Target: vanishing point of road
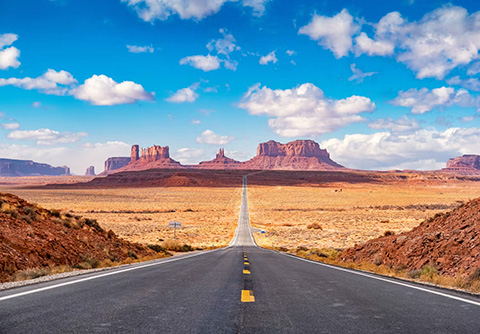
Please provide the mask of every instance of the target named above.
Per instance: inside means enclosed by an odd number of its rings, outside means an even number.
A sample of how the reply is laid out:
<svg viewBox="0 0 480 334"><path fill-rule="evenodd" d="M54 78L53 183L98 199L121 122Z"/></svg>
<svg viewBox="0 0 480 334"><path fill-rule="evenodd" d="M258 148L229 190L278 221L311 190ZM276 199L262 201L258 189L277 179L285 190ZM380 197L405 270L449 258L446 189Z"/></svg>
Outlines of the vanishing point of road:
<svg viewBox="0 0 480 334"><path fill-rule="evenodd" d="M0 333L450 333L480 333L480 299L470 296L327 265L256 247L250 228L246 184L244 177L241 207L236 233L230 245L225 248L143 263L7 290L0 292Z"/></svg>

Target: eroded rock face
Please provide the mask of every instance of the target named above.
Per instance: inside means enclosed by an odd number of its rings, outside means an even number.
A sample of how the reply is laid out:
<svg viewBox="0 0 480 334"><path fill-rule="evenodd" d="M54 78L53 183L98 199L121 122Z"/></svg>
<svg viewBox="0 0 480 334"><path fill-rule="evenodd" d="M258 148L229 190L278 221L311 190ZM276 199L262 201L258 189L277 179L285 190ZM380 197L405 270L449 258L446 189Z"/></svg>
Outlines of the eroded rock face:
<svg viewBox="0 0 480 334"><path fill-rule="evenodd" d="M480 155L464 155L459 157L453 158L448 160L445 170L457 171L472 170L479 170L480 172Z"/></svg>
<svg viewBox="0 0 480 334"><path fill-rule="evenodd" d="M435 266L441 274L454 276L460 273L469 274L480 267L480 240L479 236L480 226L480 199L476 199L452 211L425 221L413 230L397 235L392 235L378 238L348 249L343 252L341 256L342 260L360 262L366 261L389 266L395 268L403 268L410 271L419 269L428 264Z"/></svg>
<svg viewBox="0 0 480 334"><path fill-rule="evenodd" d="M199 163L198 167L208 169L225 169L238 168L242 166L242 163L240 162L225 156L225 153L223 148L222 147L216 155L215 159L208 161L203 161Z"/></svg>
<svg viewBox="0 0 480 334"><path fill-rule="evenodd" d="M170 158L169 153L169 147L164 145L164 147L156 145L146 148L140 148L141 156L138 156L139 146L137 145L133 145L131 151L131 157L129 163L117 171L129 171L144 170L158 168L183 168L183 166L178 162Z"/></svg>
<svg viewBox="0 0 480 334"><path fill-rule="evenodd" d="M135 162L135 161L139 160L139 145L133 145L131 149L131 156L130 160L131 162Z"/></svg>
<svg viewBox="0 0 480 334"><path fill-rule="evenodd" d="M85 175L88 176L93 176L97 175L95 173L94 166L89 166L86 171Z"/></svg>
<svg viewBox="0 0 480 334"><path fill-rule="evenodd" d="M325 170L346 169L332 160L331 161L329 154L325 149L321 149L318 143L312 140L298 140L284 144L272 140L258 145L257 151L257 155L253 158L245 163L245 167L251 169L277 169L310 170Z"/></svg>
<svg viewBox="0 0 480 334"><path fill-rule="evenodd" d="M0 159L0 176L49 176L70 175L70 171L69 167L65 166L57 167L53 167L47 164L39 163L29 160L2 159Z"/></svg>
<svg viewBox="0 0 480 334"><path fill-rule="evenodd" d="M110 172L115 171L125 166L130 162L130 158L128 157L109 157L105 162L105 166L104 173L108 174Z"/></svg>

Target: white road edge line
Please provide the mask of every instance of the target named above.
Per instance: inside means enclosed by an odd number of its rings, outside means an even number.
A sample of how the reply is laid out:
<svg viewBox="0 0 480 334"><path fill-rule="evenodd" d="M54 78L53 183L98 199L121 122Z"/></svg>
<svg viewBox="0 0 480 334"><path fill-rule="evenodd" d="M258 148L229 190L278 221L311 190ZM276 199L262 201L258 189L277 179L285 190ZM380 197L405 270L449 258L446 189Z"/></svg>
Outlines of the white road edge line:
<svg viewBox="0 0 480 334"><path fill-rule="evenodd" d="M0 297L0 301L2 301L19 297L39 292L49 290L82 282L104 277L118 274L130 271L163 264L182 260L206 254L228 248L231 246L223 248L198 253L177 258L170 259L162 261L150 263L119 270L112 269L112 271L71 281L65 282L31 290Z"/></svg>
<svg viewBox="0 0 480 334"><path fill-rule="evenodd" d="M337 270L346 272L357 275L390 283L422 291L452 299L471 304L478 306L480 306L480 302L478 302L460 297L451 295L437 291L432 290L418 286L413 285L384 278L357 271L339 267L298 257L286 253L271 251L291 258L303 261Z"/></svg>

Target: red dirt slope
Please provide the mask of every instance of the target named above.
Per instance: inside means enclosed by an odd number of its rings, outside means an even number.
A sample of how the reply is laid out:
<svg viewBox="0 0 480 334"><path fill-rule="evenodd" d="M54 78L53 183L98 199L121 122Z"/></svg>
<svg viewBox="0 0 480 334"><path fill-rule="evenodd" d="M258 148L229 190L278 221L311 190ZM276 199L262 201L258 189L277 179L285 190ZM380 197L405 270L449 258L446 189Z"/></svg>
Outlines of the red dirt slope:
<svg viewBox="0 0 480 334"><path fill-rule="evenodd" d="M401 234L382 237L372 240L364 244L345 250L341 256L342 261L367 262L372 262L378 265L383 264L398 269L417 270L428 264L435 266L441 275L454 276L458 274L470 274L480 267L480 197L450 212L431 218L412 230Z"/></svg>
<svg viewBox="0 0 480 334"><path fill-rule="evenodd" d="M151 250L143 246L125 241L117 237L112 231L106 232L100 227L97 221L69 215L63 215L57 211L50 211L31 204L14 195L0 193L0 283L12 278L15 272L26 269L52 267L63 265L81 268L90 267L95 267L102 261L123 261L130 257L140 257L156 254Z"/></svg>

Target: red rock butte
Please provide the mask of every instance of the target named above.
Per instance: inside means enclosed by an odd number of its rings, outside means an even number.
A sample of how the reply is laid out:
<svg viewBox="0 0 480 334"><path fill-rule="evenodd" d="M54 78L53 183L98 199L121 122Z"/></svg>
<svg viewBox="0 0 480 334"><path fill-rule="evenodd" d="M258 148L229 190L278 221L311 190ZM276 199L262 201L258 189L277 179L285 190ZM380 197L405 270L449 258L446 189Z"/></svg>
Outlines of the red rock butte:
<svg viewBox="0 0 480 334"><path fill-rule="evenodd" d="M480 155L475 155L469 154L471 155L465 155L454 158L449 159L445 168L441 171L452 172L469 174L474 173L480 173Z"/></svg>
<svg viewBox="0 0 480 334"><path fill-rule="evenodd" d="M237 169L243 164L240 162L225 156L225 152L223 148L222 147L216 155L215 159L208 161L204 161L200 162L198 166L194 166L194 167L207 169L228 169L235 168Z"/></svg>
<svg viewBox="0 0 480 334"><path fill-rule="evenodd" d="M346 168L330 159L329 153L325 149L321 149L318 143L312 140L298 140L284 144L279 143L272 140L258 145L256 156L244 164L247 169L263 169L304 170L343 170Z"/></svg>
<svg viewBox="0 0 480 334"><path fill-rule="evenodd" d="M106 161L104 174L108 174L113 172L145 170L159 168L168 169L172 168L219 169L223 170L232 169L267 170L346 170L346 168L331 160L329 154L325 149L321 149L318 143L312 140L298 140L284 144L272 140L258 145L256 156L245 162L240 162L226 156L223 148L220 149L214 159L209 161L203 161L196 165L183 166L178 162L170 158L168 146L154 146L140 149L138 145L133 145L131 149L131 156L123 158L110 158Z"/></svg>
<svg viewBox="0 0 480 334"><path fill-rule="evenodd" d="M184 168L180 163L170 158L169 153L169 147L167 146L162 147L162 146L155 145L151 147L139 149L139 145L133 145L131 149L131 155L129 163L114 172L127 171L131 171L152 169L159 168ZM139 156L139 150L142 153Z"/></svg>

